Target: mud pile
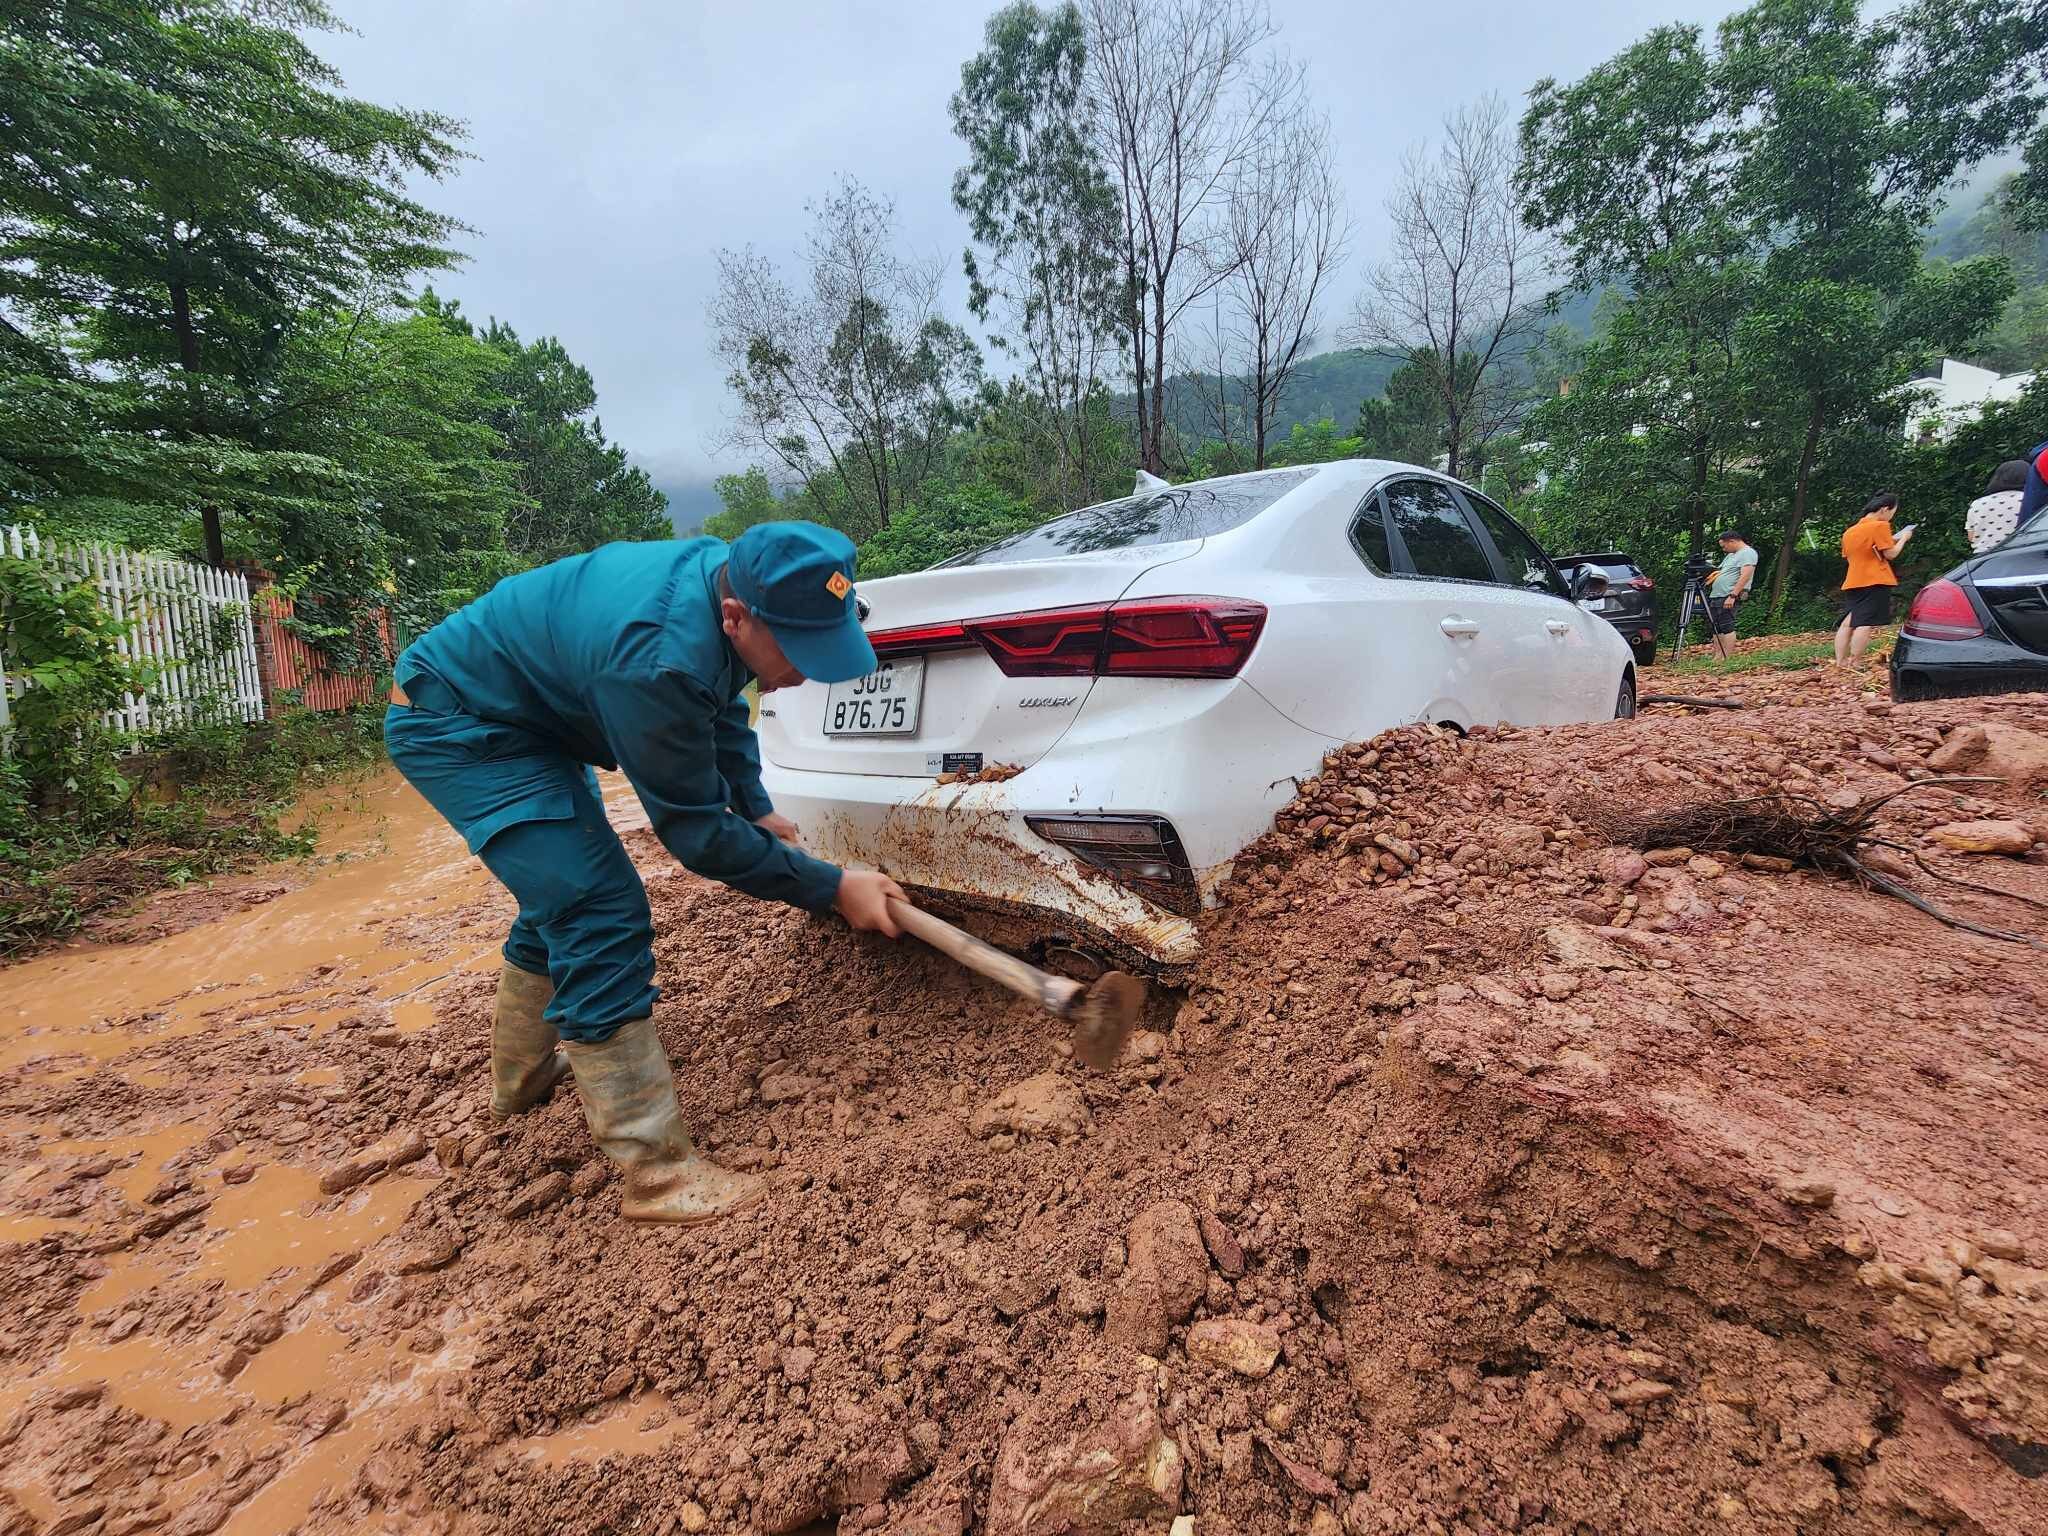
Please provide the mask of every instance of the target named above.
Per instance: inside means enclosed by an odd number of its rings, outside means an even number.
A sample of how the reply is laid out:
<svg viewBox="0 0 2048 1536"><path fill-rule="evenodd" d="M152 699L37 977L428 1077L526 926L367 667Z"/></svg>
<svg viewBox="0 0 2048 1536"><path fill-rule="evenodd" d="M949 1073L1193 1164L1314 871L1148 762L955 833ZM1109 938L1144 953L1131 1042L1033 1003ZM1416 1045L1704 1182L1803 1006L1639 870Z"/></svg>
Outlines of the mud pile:
<svg viewBox="0 0 2048 1536"><path fill-rule="evenodd" d="M1337 752L1241 863L1186 989L1164 993L1114 1073L1081 1070L1045 1019L920 952L742 899L649 862L664 996L656 1016L690 1121L721 1161L770 1176L766 1209L695 1232L627 1228L572 1094L500 1130L485 1115L489 977L446 990L431 1028L161 1041L140 1058L157 1071L209 1065L182 1105L206 1124L152 1188L69 1162L16 1189L15 1211L70 1210L71 1230L0 1251L20 1301L0 1340L10 1373L36 1372L110 1241L149 1244L166 1278L82 1327L190 1352L230 1383L312 1331L378 1368L337 1386L316 1368L269 1401L180 1429L50 1377L0 1437L49 1475L43 1530L253 1529L251 1495L331 1434L362 1437L306 1506L303 1529L474 1532L874 1531L906 1536L1197 1532L2035 1532L2048 1518L2048 973L2037 952L1960 932L1845 881L1691 849L1618 849L1593 830L1608 811L1796 789L1824 805L1872 795L2048 732L2048 702L1883 706L1842 675L1775 683L1798 702L1547 731L1407 729ZM1936 827L2001 820L2048 841L2048 784L2013 780L1905 795L1881 819L1903 879L1973 921L2048 935L2048 858L1953 853ZM305 1220L342 1220L400 1181L423 1189L402 1227L244 1290L200 1277L206 1215L246 1165L306 1178ZM135 1087L15 1073L0 1089L11 1127L141 1113ZM461 919L473 938L502 914L488 897ZM341 1071L311 1089L292 1080L323 1055Z"/></svg>

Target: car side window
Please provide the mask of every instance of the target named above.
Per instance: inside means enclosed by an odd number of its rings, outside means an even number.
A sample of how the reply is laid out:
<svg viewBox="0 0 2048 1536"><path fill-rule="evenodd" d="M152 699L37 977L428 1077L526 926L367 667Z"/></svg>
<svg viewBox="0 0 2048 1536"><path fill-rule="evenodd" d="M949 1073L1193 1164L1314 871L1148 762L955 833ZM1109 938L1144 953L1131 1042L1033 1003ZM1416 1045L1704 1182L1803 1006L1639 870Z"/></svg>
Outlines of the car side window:
<svg viewBox="0 0 2048 1536"><path fill-rule="evenodd" d="M1569 600L1570 592L1538 544L1500 508L1476 494L1468 494L1465 498L1493 541L1504 566L1503 574L1508 584Z"/></svg>
<svg viewBox="0 0 2048 1536"><path fill-rule="evenodd" d="M1367 497L1354 516L1348 531L1350 540L1355 550L1372 570L1380 574L1392 573L1395 569L1390 549L1384 514L1379 495L1375 493Z"/></svg>
<svg viewBox="0 0 2048 1536"><path fill-rule="evenodd" d="M1456 496L1441 482L1417 479L1396 481L1382 491L1391 525L1408 556L1408 567L1417 575L1494 584L1497 580L1492 564Z"/></svg>

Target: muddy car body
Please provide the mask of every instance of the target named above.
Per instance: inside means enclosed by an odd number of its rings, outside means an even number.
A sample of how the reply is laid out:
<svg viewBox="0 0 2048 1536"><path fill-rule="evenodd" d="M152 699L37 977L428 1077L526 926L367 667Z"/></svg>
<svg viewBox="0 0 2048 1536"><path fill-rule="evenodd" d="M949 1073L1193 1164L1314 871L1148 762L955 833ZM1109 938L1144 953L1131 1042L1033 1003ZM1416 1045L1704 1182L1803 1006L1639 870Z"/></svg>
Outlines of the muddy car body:
<svg viewBox="0 0 2048 1536"><path fill-rule="evenodd" d="M822 857L881 870L956 907L1010 914L1032 931L1171 971L1195 957L1198 915L1243 849L1332 747L1407 721L1561 723L1633 711L1633 658L1612 626L1578 606L1598 577L1572 587L1506 513L1445 476L1388 461L1350 461L1227 477L1157 490L1079 511L930 571L859 584L882 670L854 684L810 685L769 695L759 720L767 790Z"/></svg>

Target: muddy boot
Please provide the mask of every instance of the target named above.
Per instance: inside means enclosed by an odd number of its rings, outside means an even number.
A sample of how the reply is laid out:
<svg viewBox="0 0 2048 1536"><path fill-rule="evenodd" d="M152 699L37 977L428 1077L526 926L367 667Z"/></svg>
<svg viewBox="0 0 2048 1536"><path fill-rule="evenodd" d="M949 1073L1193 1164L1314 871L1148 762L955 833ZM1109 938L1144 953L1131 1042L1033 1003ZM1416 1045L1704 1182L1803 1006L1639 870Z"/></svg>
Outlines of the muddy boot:
<svg viewBox="0 0 2048 1536"><path fill-rule="evenodd" d="M491 1055L493 1120L502 1121L531 1109L549 1097L555 1085L571 1070L568 1058L560 1051L558 1033L542 1016L554 992L549 978L529 973L507 962L502 965L496 1000Z"/></svg>
<svg viewBox="0 0 2048 1536"><path fill-rule="evenodd" d="M577 1089L595 1142L623 1173L621 1213L630 1220L687 1224L708 1221L752 1205L766 1194L766 1182L757 1176L724 1170L697 1153L684 1126L670 1068L650 1017L631 1020L604 1042L565 1042L575 1072Z"/></svg>

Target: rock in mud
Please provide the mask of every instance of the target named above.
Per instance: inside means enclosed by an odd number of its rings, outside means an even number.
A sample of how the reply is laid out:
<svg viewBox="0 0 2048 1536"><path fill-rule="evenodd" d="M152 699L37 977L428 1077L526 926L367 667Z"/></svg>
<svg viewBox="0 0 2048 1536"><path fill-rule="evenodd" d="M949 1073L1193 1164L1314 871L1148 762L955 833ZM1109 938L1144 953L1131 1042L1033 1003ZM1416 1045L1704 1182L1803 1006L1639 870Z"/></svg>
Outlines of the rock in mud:
<svg viewBox="0 0 2048 1536"><path fill-rule="evenodd" d="M1105 1339L1155 1358L1164 1352L1170 1325L1186 1320L1205 1294L1209 1270L1208 1257L1193 1209L1181 1201L1160 1201L1138 1213L1128 1233L1127 1262L1106 1305Z"/></svg>
<svg viewBox="0 0 2048 1536"><path fill-rule="evenodd" d="M823 1447L805 1447L766 1479L753 1517L757 1530L779 1536L854 1508L878 1503L917 1474L919 1462L910 1440L902 1426L866 1421L846 1427Z"/></svg>
<svg viewBox="0 0 2048 1536"><path fill-rule="evenodd" d="M778 1074L765 1077L759 1083L758 1092L763 1102L771 1106L802 1099L824 1091L831 1086L827 1079L789 1074Z"/></svg>
<svg viewBox="0 0 2048 1536"><path fill-rule="evenodd" d="M155 1211L138 1222L133 1230L133 1236L138 1239L160 1236L208 1209L210 1203L205 1197L194 1197Z"/></svg>
<svg viewBox="0 0 2048 1536"><path fill-rule="evenodd" d="M2048 779L2048 736L1998 722L1982 722L1955 728L1926 759L1926 766L1934 773L1944 775L1979 775L1997 777L2013 785L2027 785Z"/></svg>
<svg viewBox="0 0 2048 1536"><path fill-rule="evenodd" d="M438 1229L428 1233L401 1253L393 1266L393 1272L401 1276L438 1271L451 1265L460 1255L460 1244L446 1232Z"/></svg>
<svg viewBox="0 0 2048 1536"><path fill-rule="evenodd" d="M340 1194L354 1188L382 1171L385 1166L385 1158L371 1153L330 1167L321 1174L318 1185L319 1191L324 1195Z"/></svg>
<svg viewBox="0 0 2048 1536"><path fill-rule="evenodd" d="M1014 1085L976 1109L970 1118L970 1130L979 1139L1005 1132L1059 1140L1079 1133L1089 1122L1091 1112L1075 1084L1055 1070L1049 1070Z"/></svg>
<svg viewBox="0 0 2048 1536"><path fill-rule="evenodd" d="M1218 1271L1225 1277L1232 1280L1242 1277L1245 1271L1245 1258L1242 1247L1229 1229L1215 1213L1204 1210L1199 1217L1200 1236Z"/></svg>
<svg viewBox="0 0 2048 1536"><path fill-rule="evenodd" d="M2034 846L2035 838L2031 829L2020 822L2009 820L1989 820L1946 824L1933 829L1928 835L1931 840L1954 851L1972 854L2024 855Z"/></svg>
<svg viewBox="0 0 2048 1536"><path fill-rule="evenodd" d="M990 1536L1106 1536L1127 1521L1169 1517L1179 1511L1185 1464L1178 1444L1163 1431L1149 1372L1128 1393L1112 1396L1084 1367L1083 1383L1042 1393L1014 1422L1003 1438L991 1484L986 1529Z"/></svg>
<svg viewBox="0 0 2048 1536"><path fill-rule="evenodd" d="M1340 1490L1332 1475L1291 1456L1276 1444L1272 1436L1263 1432L1256 1432L1255 1437L1257 1444L1263 1447L1288 1479L1304 1492L1316 1498L1336 1498Z"/></svg>
<svg viewBox="0 0 2048 1536"><path fill-rule="evenodd" d="M570 1181L567 1175L556 1170L533 1180L523 1187L504 1208L507 1219L517 1219L541 1210L565 1197L569 1193Z"/></svg>
<svg viewBox="0 0 2048 1536"><path fill-rule="evenodd" d="M73 1536L100 1521L106 1511L103 1500L75 1505L58 1516L46 1529L46 1536Z"/></svg>
<svg viewBox="0 0 2048 1536"><path fill-rule="evenodd" d="M1188 1331L1186 1346L1189 1357L1201 1363L1227 1369L1246 1377L1263 1378L1271 1372L1280 1353L1281 1341L1277 1331L1266 1325L1241 1319L1211 1319L1195 1323Z"/></svg>
<svg viewBox="0 0 2048 1536"><path fill-rule="evenodd" d="M1788 1203L1811 1208L1825 1208L1833 1204L1837 1193L1835 1183L1817 1175L1809 1174L1786 1180L1780 1184L1780 1194Z"/></svg>
<svg viewBox="0 0 2048 1536"><path fill-rule="evenodd" d="M1613 1403L1626 1407L1643 1406L1671 1395L1674 1389L1670 1383L1644 1379L1634 1379L1614 1388L1608 1395Z"/></svg>
<svg viewBox="0 0 2048 1536"><path fill-rule="evenodd" d="M2024 1245L2016 1235L2004 1229L1980 1229L1974 1236L1974 1243L1988 1256L2014 1262L2024 1262L2026 1257Z"/></svg>

